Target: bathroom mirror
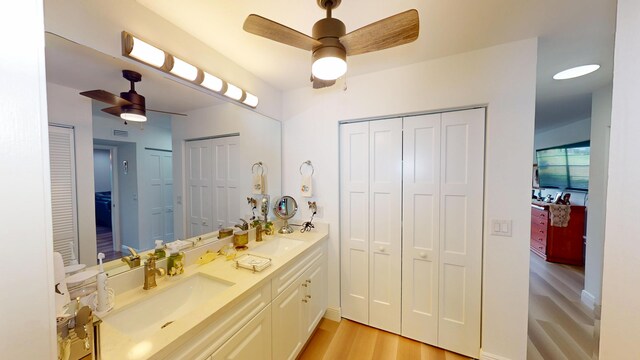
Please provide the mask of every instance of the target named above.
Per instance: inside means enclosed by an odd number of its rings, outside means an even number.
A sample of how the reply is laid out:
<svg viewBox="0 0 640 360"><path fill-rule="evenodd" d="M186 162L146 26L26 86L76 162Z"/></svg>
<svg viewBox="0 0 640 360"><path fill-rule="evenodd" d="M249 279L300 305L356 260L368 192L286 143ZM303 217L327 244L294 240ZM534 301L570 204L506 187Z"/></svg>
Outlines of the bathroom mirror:
<svg viewBox="0 0 640 360"><path fill-rule="evenodd" d="M277 201L273 209L276 216L280 219L284 220L283 225L279 231L279 233L286 234L294 233L292 227L288 224L288 220L293 217L296 213L298 208L296 200L290 196L281 196Z"/></svg>
<svg viewBox="0 0 640 360"><path fill-rule="evenodd" d="M239 104L213 95L158 71L122 58L117 58L46 32L47 98L50 124L69 130L72 141L71 162L74 168L73 193L67 204L74 207L69 229L60 240L55 231L63 222L54 223L54 250L62 252L67 266L72 249L80 263L95 266L98 252L109 254L113 260L105 265L110 275L129 269L118 257L128 254L127 246L139 252L152 249L156 240L168 241L202 237L201 243L214 240L217 228L233 226L239 217L248 218L252 211L246 204L246 197L251 194L251 165L263 161L266 193L279 198L281 191L281 123ZM147 123L127 123L100 110L110 105L78 95L83 91L101 89L117 94L129 90L129 83L122 76L123 68L141 73L142 81L136 84L136 91L145 96L147 108L183 113L189 116L175 116L147 111Z"/></svg>

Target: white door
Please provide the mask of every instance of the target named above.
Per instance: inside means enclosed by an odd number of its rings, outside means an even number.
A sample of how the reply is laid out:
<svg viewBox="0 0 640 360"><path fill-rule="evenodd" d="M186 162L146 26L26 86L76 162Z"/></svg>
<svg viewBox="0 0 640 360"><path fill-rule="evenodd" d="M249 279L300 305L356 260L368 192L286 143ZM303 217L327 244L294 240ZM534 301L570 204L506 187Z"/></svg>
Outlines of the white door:
<svg viewBox="0 0 640 360"><path fill-rule="evenodd" d="M402 322L402 335L416 340L434 345L438 345L439 293L439 265L440 153L440 133L441 113L404 118L403 151L403 219Z"/></svg>
<svg viewBox="0 0 640 360"><path fill-rule="evenodd" d="M145 149L145 170L146 183L144 212L144 216L147 218L144 223L148 224L149 228L145 232L145 243L143 248L152 248L155 240L159 239L168 242L174 240L173 227L173 190L172 167L172 152L163 150Z"/></svg>
<svg viewBox="0 0 640 360"><path fill-rule="evenodd" d="M231 226L238 223L238 219L242 216L241 207L243 203L243 197L238 188L238 180L240 171L239 166L239 148L238 143L239 137L235 136L231 137L217 138L212 140L213 162L213 202L214 206L213 213L216 228Z"/></svg>
<svg viewBox="0 0 640 360"><path fill-rule="evenodd" d="M79 253L78 244L76 188L75 153L74 132L73 128L49 125L49 147L51 182L51 195L53 234L53 250L62 254L66 266L72 259L72 248L77 257Z"/></svg>
<svg viewBox="0 0 640 360"><path fill-rule="evenodd" d="M439 300L439 336L438 346L459 353L475 358L479 357L480 340L482 252L483 214L484 122L485 108L471 110L443 113L441 129L440 204L440 264L439 275L440 279Z"/></svg>
<svg viewBox="0 0 640 360"><path fill-rule="evenodd" d="M340 201L341 217L340 228L341 250L341 308L343 317L365 324L369 324L369 122L340 125Z"/></svg>
<svg viewBox="0 0 640 360"><path fill-rule="evenodd" d="M185 163L187 194L187 218L188 222L187 231L187 237L191 237L210 232L215 230L212 221L213 204L212 185L213 181L212 176L212 145L211 140L186 141Z"/></svg>
<svg viewBox="0 0 640 360"><path fill-rule="evenodd" d="M369 296L369 325L394 333L401 333L401 282L402 216L402 118L370 122L369 131L369 231Z"/></svg>

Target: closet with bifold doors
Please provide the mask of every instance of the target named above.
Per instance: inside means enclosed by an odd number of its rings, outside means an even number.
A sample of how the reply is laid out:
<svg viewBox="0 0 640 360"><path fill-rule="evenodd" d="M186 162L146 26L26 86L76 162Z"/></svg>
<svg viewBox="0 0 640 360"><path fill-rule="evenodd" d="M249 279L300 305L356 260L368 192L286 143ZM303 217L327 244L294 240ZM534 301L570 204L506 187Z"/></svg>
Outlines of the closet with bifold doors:
<svg viewBox="0 0 640 360"><path fill-rule="evenodd" d="M466 110L344 124L340 125L341 308L343 317L478 359L480 347L481 294L485 107Z"/></svg>

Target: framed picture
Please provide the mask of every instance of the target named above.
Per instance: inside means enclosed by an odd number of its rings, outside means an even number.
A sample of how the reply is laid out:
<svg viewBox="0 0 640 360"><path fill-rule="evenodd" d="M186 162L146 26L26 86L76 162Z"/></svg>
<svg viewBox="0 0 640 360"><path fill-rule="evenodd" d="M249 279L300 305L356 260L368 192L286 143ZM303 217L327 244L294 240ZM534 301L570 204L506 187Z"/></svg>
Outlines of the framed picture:
<svg viewBox="0 0 640 360"><path fill-rule="evenodd" d="M539 179L538 165L536 164L533 165L532 174L532 187L538 189L540 188Z"/></svg>

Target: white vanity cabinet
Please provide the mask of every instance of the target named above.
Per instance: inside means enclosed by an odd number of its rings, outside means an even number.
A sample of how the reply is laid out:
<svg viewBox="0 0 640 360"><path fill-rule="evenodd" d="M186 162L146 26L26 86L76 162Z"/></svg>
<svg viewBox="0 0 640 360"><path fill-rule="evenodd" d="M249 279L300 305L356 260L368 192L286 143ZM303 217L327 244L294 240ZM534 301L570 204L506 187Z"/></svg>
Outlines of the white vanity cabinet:
<svg viewBox="0 0 640 360"><path fill-rule="evenodd" d="M261 360L267 360L271 359L272 339L272 327L271 323L272 317L271 310L271 306L268 306L248 323L211 356L208 360L238 360L242 359Z"/></svg>
<svg viewBox="0 0 640 360"><path fill-rule="evenodd" d="M276 291L276 283L285 280L289 285L272 301L272 319L273 359L295 359L310 336L325 312L327 303L326 286L326 259L323 246L315 250L285 271L283 275L274 279L273 287ZM285 278L286 274L290 274L294 272L293 278Z"/></svg>

